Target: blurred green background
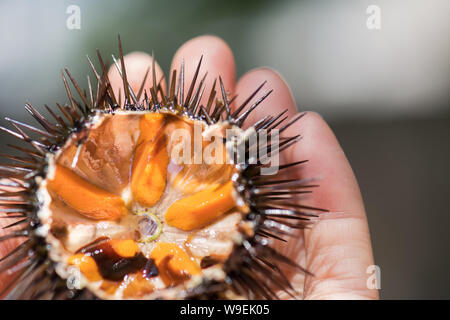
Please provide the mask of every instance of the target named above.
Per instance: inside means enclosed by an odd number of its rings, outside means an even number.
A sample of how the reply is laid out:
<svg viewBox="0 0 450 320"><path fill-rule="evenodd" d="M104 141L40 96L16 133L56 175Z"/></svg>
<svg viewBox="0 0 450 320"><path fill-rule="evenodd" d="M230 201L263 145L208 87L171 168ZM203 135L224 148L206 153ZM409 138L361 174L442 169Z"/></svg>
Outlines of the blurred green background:
<svg viewBox="0 0 450 320"><path fill-rule="evenodd" d="M202 0L180 1L77 1L0 1L0 115L31 122L22 105L27 101L37 106L67 101L60 74L62 68L67 66L82 85L86 85L85 77L89 72L85 54L95 57L95 49L99 48L104 55L117 54L117 33L121 34L126 52L154 50L159 63L167 74L175 50L188 39L203 34L216 34L228 42L235 55L238 77L251 68L269 66L279 71L291 85L299 110L313 110L321 113L335 131L355 171L365 200L374 248L375 262L381 269L381 297L387 299L450 298L449 211L450 115L449 100L450 72L449 59L450 53L449 2L445 0L380 0L242 1L232 0L216 2ZM66 27L67 7L74 4L81 8L81 30L70 30ZM381 30L370 30L366 27L367 7L374 4L381 8ZM6 136L2 134L0 151L5 153ZM5 120L0 120L1 125L8 126Z"/></svg>

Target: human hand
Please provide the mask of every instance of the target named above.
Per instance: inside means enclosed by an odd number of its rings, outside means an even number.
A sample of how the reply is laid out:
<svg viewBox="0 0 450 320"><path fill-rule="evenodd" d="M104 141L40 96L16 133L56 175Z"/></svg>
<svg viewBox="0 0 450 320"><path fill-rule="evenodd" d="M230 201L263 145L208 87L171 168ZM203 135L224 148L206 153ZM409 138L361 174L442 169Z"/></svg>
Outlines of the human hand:
<svg viewBox="0 0 450 320"><path fill-rule="evenodd" d="M378 299L378 291L368 288L366 284L368 276L366 272L368 266L373 265L373 258L369 232L364 207L357 182L349 164L331 129L320 116L309 111L303 118L288 129L284 134L291 136L299 134L303 137L301 141L283 152L284 161L291 162L307 159L310 161L295 172L300 177L307 178L316 177L321 178L320 187L315 190L313 196L306 200L308 205L321 208L327 208L330 212L320 214L318 221L306 230L299 230L298 237L289 239L288 243L277 244L280 251L315 275L309 276L286 269L286 273L291 280L294 287L304 299ZM188 41L178 50L173 59L171 69L178 69L183 58L185 63L185 79L192 79L199 59L203 54L203 59L200 74L208 70L208 79L214 79L220 75L227 90L238 96L234 105L240 105L262 82L267 81L266 88L275 90L248 118L247 123L252 123L268 114L277 114L286 109L291 117L298 113L288 85L275 71L265 68L251 70L235 82L235 65L233 55L229 47L221 39L211 36L202 36ZM133 90L138 92L148 67L152 64L152 58L145 53L132 53L125 56L125 63L129 82ZM113 65L108 74L116 95L122 86L122 79ZM0 257L17 245L17 240L3 242L0 248ZM156 63L156 78L160 79L164 73ZM152 86L152 77L147 77L145 88ZM208 81L204 92L209 92L213 81ZM0 291L5 282L4 276L0 276ZM206 94L201 103L206 104ZM279 292L280 297L286 297L283 292ZM0 225L5 225L6 221L0 221ZM164 80L161 87L166 88Z"/></svg>

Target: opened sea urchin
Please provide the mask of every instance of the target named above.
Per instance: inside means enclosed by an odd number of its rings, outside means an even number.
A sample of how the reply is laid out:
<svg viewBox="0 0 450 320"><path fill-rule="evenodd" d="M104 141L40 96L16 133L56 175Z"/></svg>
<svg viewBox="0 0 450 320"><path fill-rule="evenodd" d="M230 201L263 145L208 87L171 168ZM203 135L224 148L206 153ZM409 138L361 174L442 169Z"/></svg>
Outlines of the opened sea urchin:
<svg viewBox="0 0 450 320"><path fill-rule="evenodd" d="M198 80L201 58L192 81L185 85L184 66L172 72L169 89L165 92L157 81L154 64L152 69L153 87L144 89L148 71L138 92L133 92L127 80L121 44L119 39L120 61L113 60L123 80L124 97L114 95L102 57L98 52L101 73L89 62L97 82L96 89L89 80L89 91L82 90L67 69L62 78L71 104L53 109L46 107L51 118L46 118L28 103L25 107L43 128L39 128L7 118L15 130L0 128L29 145L11 145L20 155L3 155L10 162L0 165L1 184L0 205L5 217L17 220L6 228L12 231L0 238L0 242L16 237L26 239L19 246L0 259L0 272L13 272L13 277L0 296L13 299L100 298L104 299L277 298L276 292L282 290L295 297L295 292L282 270L283 264L304 272L301 267L271 247L272 241L282 240L296 229L305 227L320 209L302 205L296 196L311 192L308 180L288 179L279 176L291 168L306 161L302 160L277 167L274 174L269 174L270 159L297 142L298 136L280 138L279 134L304 115L288 120L284 113L268 115L243 129L247 117L271 92L264 93L252 106L249 102L260 93L263 84L241 105L231 110L232 98L228 96L220 78L218 93L215 80L210 93L204 93L206 76ZM206 105L201 104L201 97L208 94Z"/></svg>

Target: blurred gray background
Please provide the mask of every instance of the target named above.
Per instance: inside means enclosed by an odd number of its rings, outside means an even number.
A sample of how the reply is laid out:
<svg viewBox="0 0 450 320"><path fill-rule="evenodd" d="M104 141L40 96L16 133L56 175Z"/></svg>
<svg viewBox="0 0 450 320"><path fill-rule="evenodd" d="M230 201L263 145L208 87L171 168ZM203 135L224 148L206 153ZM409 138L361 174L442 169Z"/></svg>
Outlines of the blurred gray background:
<svg viewBox="0 0 450 320"><path fill-rule="evenodd" d="M449 253L450 233L450 182L450 109L449 104L450 70L449 62L450 52L449 0L418 0L250 1L232 0L213 2L205 0L175 1L36 1L0 1L0 115L31 121L23 107L26 100L37 106L67 101L60 75L61 69L67 66L81 83L86 86L85 75L89 73L85 55L95 56L95 49L99 48L105 56L117 52L117 34L121 33L126 52L137 50L155 52L159 63L167 73L173 53L186 40L202 34L215 34L225 39L234 51L238 77L251 68L267 65L278 70L290 83L299 109L320 112L335 131L355 171L365 200L377 264L381 267L381 297L385 299L417 299L450 298L450 257ZM66 29L67 6L77 4L81 10L81 30ZM366 25L368 5L377 5L381 10L381 30L369 30ZM2 133L0 151L5 152L8 138ZM6 121L0 120L1 125L7 126Z"/></svg>

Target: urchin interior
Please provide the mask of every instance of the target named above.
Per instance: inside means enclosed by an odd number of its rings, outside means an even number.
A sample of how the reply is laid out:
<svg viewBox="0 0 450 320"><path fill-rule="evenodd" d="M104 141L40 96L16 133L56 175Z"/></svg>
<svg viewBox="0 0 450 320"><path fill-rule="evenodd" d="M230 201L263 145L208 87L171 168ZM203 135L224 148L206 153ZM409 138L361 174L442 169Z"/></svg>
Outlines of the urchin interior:
<svg viewBox="0 0 450 320"><path fill-rule="evenodd" d="M175 141L172 134L178 127L194 134L194 125L200 126L204 132L213 131L223 133L227 124L207 125L203 122L168 113L162 113L163 120L156 139L151 143L163 145L169 159L166 169L166 184L162 193L151 207L135 199L132 190L133 174L137 169L137 151L142 145L141 137L146 135L144 123L149 112L128 111L112 114L98 114L82 133L74 134L50 160L47 175L41 184L39 193L42 208L38 214L47 242L51 245L50 256L57 264L56 270L60 276L67 279L74 276L73 270L79 270L77 287L86 287L102 298L182 298L186 291L196 286L205 279L224 280L223 266L233 249L234 243L239 237L238 227L243 215L233 202L224 213L196 227L183 228L166 222L166 212L178 201L200 193L209 188L217 188L231 182L236 169L230 163L182 163L173 157L175 144L188 143L192 149L191 160L194 156L193 135L189 137L179 136ZM51 187L57 173L56 168L61 166L70 171L85 182L110 194L120 197L126 207L126 213L118 219L98 219L76 209L91 201L83 193L70 195L69 202L64 192L73 181L64 181L60 190ZM136 243L139 249L133 256L107 255L106 251L111 249L111 240L116 244L125 241ZM92 271L70 262L74 255L83 255L94 258L93 268L100 277L92 277ZM163 243L177 246L161 259L155 261L154 254ZM190 268L196 268L196 273L184 269L182 259L177 256L179 249L182 255L189 257ZM122 269L123 277L110 278L108 268ZM172 265L176 265L180 259L182 277L173 274ZM151 172L144 179L157 180ZM147 161L153 161L154 154L147 154ZM204 142L200 151L204 151L208 144ZM237 196L233 190L233 200ZM212 199L203 199L207 202Z"/></svg>

